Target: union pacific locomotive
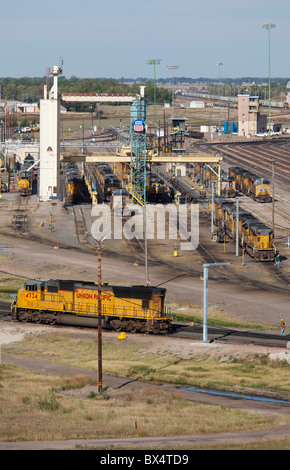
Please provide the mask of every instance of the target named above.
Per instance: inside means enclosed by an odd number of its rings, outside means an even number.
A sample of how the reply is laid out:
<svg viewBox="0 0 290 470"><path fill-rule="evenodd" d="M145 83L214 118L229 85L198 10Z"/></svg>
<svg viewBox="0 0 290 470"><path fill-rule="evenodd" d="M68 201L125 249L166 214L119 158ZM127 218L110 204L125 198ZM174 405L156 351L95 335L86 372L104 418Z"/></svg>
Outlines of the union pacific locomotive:
<svg viewBox="0 0 290 470"><path fill-rule="evenodd" d="M121 188L121 183L118 177L113 173L112 168L107 163L101 163L96 165L95 171L96 175L98 192L103 200L103 201L110 202L114 191Z"/></svg>
<svg viewBox="0 0 290 470"><path fill-rule="evenodd" d="M236 188L243 193L251 197L258 202L271 202L270 187L270 182L266 179L258 176L254 174L249 171L239 167L230 167L229 170L229 174L233 176L235 180Z"/></svg>
<svg viewBox="0 0 290 470"><path fill-rule="evenodd" d="M26 281L24 285L19 291L12 305L12 319L15 321L84 326L90 326L94 327L98 325L98 286L93 282L88 282L68 280L51 280L33 279ZM102 323L103 327L117 330L136 332L167 333L171 324L171 319L164 314L164 302L166 289L162 288L141 286L120 286L102 285L101 289Z"/></svg>
<svg viewBox="0 0 290 470"><path fill-rule="evenodd" d="M217 174L211 171L207 165L200 163L196 163L194 167L195 180L199 183L203 184L207 187L210 187L212 181L217 180ZM221 192L224 197L232 198L236 196L236 185L234 176L225 172L221 172Z"/></svg>
<svg viewBox="0 0 290 470"><path fill-rule="evenodd" d="M64 166L63 170L65 181L68 198L70 203L76 203L80 201L82 196L82 178L80 172L76 163L72 162Z"/></svg>
<svg viewBox="0 0 290 470"><path fill-rule="evenodd" d="M242 209L239 209L238 227L239 241L239 245L251 256L255 259L261 261L273 261L276 251L273 241L273 230L251 214ZM234 239L236 235L236 225L237 221L236 212L236 203L223 201L216 197L214 204L214 216L215 224L225 232L230 238Z"/></svg>
<svg viewBox="0 0 290 470"><path fill-rule="evenodd" d="M23 172L19 174L18 179L18 190L22 197L23 196L28 196L32 194L32 176L25 172Z"/></svg>

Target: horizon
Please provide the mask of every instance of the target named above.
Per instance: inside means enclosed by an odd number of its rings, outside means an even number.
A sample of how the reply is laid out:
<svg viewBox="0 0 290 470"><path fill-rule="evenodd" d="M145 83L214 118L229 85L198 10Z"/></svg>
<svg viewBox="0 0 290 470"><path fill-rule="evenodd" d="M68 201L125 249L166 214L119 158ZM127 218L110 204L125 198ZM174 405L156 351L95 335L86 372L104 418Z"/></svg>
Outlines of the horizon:
<svg viewBox="0 0 290 470"><path fill-rule="evenodd" d="M252 76L230 77L219 77L221 78L203 76L199 77L181 76L174 77L175 84L177 80L187 80L200 81L204 80L209 81L225 81L229 80L238 81L252 81L252 79L254 84L256 80L264 80L267 84L270 77L266 76ZM153 77L143 77L139 76L135 78L133 77L125 77L123 76L118 78L110 77L91 77L72 75L68 77L64 75L60 75L59 80L63 79L68 80L75 78L82 80L87 80L85 79L101 81L105 80L124 81L154 81ZM0 80L9 79L15 80L28 79L45 79L47 75L32 76L24 75L19 77L11 76L0 76ZM277 76L275 77L271 77L271 81L283 81L290 80L288 76L283 77L281 76ZM161 81L165 81L172 82L172 77L156 77L156 82Z"/></svg>

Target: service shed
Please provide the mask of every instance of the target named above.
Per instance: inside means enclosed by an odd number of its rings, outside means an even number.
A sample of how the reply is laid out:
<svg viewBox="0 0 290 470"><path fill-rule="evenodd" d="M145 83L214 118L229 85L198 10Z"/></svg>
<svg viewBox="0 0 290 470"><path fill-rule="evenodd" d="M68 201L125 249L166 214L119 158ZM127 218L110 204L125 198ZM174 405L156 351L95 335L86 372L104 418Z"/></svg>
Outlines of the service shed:
<svg viewBox="0 0 290 470"><path fill-rule="evenodd" d="M203 108L205 107L205 103L203 101L197 100L199 101L191 101L190 104L190 108Z"/></svg>

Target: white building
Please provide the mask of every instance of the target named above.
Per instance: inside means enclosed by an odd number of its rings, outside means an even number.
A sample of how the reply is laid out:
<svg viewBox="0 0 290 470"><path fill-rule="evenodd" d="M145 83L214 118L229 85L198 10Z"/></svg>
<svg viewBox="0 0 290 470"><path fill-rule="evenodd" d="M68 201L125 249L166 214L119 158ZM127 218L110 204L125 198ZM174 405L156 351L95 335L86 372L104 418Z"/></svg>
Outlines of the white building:
<svg viewBox="0 0 290 470"><path fill-rule="evenodd" d="M190 104L190 108L203 108L205 107L205 103L202 101L191 101Z"/></svg>
<svg viewBox="0 0 290 470"><path fill-rule="evenodd" d="M19 113L39 113L39 110L38 103L29 103L17 101L7 101L6 104L6 108L14 112Z"/></svg>

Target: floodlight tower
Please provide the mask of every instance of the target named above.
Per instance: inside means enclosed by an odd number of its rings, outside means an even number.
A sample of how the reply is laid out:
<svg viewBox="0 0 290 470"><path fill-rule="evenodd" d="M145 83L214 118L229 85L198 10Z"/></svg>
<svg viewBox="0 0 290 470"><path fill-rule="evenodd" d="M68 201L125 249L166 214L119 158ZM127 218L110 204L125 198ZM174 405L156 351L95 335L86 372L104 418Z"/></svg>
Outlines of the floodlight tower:
<svg viewBox="0 0 290 470"><path fill-rule="evenodd" d="M264 24L263 27L264 28L268 31L268 51L269 71L269 131L268 129L269 134L268 134L270 139L271 135L271 77L271 70L270 51L270 31L271 29L276 27L276 25L275 24L267 23L269 24Z"/></svg>
<svg viewBox="0 0 290 470"><path fill-rule="evenodd" d="M146 103L144 99L144 92L145 86L140 86L140 95L131 103L131 130L130 134L131 146L131 194L134 200L132 202L141 204L142 205L146 204Z"/></svg>
<svg viewBox="0 0 290 470"><path fill-rule="evenodd" d="M167 66L168 69L173 71L172 74L172 120L174 117L174 86L174 70L178 70L179 68L179 66L171 65L172 66Z"/></svg>
<svg viewBox="0 0 290 470"><path fill-rule="evenodd" d="M39 186L38 197L40 202L44 202L60 196L59 173L60 175L60 102L58 90L58 76L62 74L62 67L54 66L50 73L53 77L53 87L48 92L48 86L44 85L44 98L40 102L40 152L39 175Z"/></svg>
<svg viewBox="0 0 290 470"><path fill-rule="evenodd" d="M156 73L155 68L156 64L160 64L161 63L161 59L149 59L148 61L147 59L147 64L155 66L154 67L154 129L155 127L154 136L154 151L156 154L156 134L157 129L156 112Z"/></svg>
<svg viewBox="0 0 290 470"><path fill-rule="evenodd" d="M222 62L218 62L217 65L219 68L219 128L218 132L220 136L221 119L221 94L220 77L220 67L224 65L223 64Z"/></svg>

